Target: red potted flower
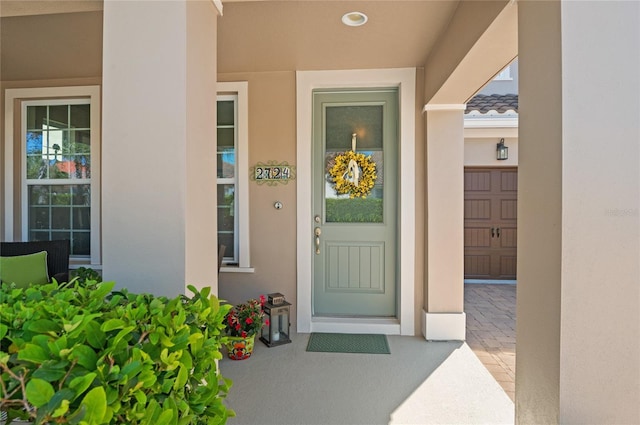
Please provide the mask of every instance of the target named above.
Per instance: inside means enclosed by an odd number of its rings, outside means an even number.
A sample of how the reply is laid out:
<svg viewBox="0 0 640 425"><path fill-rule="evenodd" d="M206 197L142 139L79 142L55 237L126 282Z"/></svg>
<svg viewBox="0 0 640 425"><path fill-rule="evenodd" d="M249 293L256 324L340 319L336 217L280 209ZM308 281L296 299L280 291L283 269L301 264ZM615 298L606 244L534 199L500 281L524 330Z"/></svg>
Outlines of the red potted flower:
<svg viewBox="0 0 640 425"><path fill-rule="evenodd" d="M263 325L268 324L264 317L263 306L266 300L265 295L260 295L259 300L251 299L244 303L235 306L226 316L225 321L227 334L232 337L227 345L229 359L240 360L248 358L252 353L256 334L260 333Z"/></svg>

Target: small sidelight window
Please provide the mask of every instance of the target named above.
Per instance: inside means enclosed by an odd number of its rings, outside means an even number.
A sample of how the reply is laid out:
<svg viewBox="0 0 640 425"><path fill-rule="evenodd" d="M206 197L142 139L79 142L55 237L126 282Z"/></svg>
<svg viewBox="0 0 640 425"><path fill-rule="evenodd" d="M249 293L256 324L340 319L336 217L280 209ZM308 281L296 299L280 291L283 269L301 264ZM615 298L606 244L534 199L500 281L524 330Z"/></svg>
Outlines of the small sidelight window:
<svg viewBox="0 0 640 425"><path fill-rule="evenodd" d="M218 242L226 247L223 262L224 267L223 271L251 271L249 255L249 207L248 184L248 109L247 82L238 82L236 83L218 83L217 112L217 170Z"/></svg>

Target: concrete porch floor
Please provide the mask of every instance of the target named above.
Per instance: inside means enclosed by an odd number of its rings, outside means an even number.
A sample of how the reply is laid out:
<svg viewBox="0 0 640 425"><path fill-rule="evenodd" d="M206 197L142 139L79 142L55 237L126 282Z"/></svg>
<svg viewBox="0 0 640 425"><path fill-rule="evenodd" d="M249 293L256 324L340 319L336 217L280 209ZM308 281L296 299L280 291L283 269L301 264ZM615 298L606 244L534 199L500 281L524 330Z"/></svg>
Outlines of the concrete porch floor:
<svg viewBox="0 0 640 425"><path fill-rule="evenodd" d="M227 405L236 411L238 417L229 419L229 425L343 424L513 424L515 405L465 342L427 342L422 337L388 336L392 355L324 353L306 352L309 334L293 334L291 344L270 348L257 341L253 357L242 361L232 361L225 357L220 364L223 375L233 380L234 384L227 399Z"/></svg>
<svg viewBox="0 0 640 425"><path fill-rule="evenodd" d="M293 334L291 344L270 348L257 341L253 356L247 360L235 361L224 358L220 364L223 375L235 381L227 399L227 405L236 411L238 417L229 419L229 424L255 425L354 424L514 424L514 404L468 346L461 342L428 342L419 337L388 336L392 355L326 353L306 352L309 334Z"/></svg>

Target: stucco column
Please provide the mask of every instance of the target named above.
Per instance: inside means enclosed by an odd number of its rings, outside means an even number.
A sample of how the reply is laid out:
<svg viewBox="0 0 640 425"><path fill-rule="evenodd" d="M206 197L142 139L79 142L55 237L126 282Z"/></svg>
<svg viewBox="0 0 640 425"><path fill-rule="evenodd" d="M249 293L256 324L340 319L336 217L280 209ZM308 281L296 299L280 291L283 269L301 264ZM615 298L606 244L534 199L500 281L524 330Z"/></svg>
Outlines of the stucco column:
<svg viewBox="0 0 640 425"><path fill-rule="evenodd" d="M541 423L640 423L640 232L640 7L639 2L576 2L564 1L530 2L519 2L520 132L519 170L516 419L520 424Z"/></svg>
<svg viewBox="0 0 640 425"><path fill-rule="evenodd" d="M464 226L464 190L463 186L464 148L463 122L465 105L426 105L425 109L426 123L426 173L427 177L426 210L426 283L422 329L423 334L427 340L465 340L464 288L463 284L464 276L463 262L464 248L463 234Z"/></svg>
<svg viewBox="0 0 640 425"><path fill-rule="evenodd" d="M103 69L103 277L135 291L174 296L185 292L185 283L211 287L217 293L217 241L215 172L216 40L217 7L210 1L104 1Z"/></svg>

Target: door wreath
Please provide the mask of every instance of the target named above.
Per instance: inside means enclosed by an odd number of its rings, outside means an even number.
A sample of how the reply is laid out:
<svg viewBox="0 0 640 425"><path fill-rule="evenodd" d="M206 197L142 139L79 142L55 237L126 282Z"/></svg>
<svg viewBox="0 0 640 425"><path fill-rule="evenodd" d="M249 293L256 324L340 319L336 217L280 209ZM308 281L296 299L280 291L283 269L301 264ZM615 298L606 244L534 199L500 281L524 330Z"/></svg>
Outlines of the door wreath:
<svg viewBox="0 0 640 425"><path fill-rule="evenodd" d="M370 156L350 150L338 155L334 158L335 164L328 170L333 182L333 186L337 194L347 194L352 198L360 197L365 198L371 191L375 183L377 177L376 170L376 164L372 161Z"/></svg>

